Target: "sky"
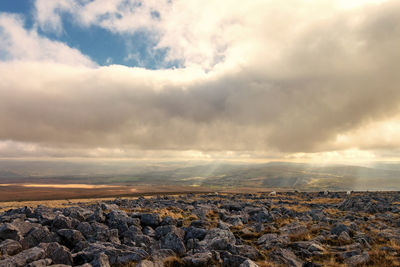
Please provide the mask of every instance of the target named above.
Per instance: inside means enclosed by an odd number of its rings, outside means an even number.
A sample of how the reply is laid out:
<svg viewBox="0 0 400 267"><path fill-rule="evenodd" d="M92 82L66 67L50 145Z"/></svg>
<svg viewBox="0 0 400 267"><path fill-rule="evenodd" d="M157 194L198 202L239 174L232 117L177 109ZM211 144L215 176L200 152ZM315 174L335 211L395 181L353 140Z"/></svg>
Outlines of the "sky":
<svg viewBox="0 0 400 267"><path fill-rule="evenodd" d="M400 154L400 0L255 0L246 2L234 0L205 1L191 0L20 0L1 0L0 5L0 158L80 158L195 159L314 161L318 162L398 160Z"/></svg>

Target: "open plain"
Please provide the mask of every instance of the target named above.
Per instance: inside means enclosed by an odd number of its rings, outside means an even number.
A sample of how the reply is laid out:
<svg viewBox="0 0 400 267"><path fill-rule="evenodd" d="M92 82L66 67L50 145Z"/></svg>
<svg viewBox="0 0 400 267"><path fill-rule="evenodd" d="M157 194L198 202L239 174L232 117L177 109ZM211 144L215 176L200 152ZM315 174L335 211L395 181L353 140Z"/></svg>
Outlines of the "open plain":
<svg viewBox="0 0 400 267"><path fill-rule="evenodd" d="M82 199L87 198L100 198L122 196L128 196L151 195L163 193L168 194L175 194L181 192L208 192L211 190L202 187L155 185L143 185L133 186L97 185L75 184L58 184L54 186L42 184L0 184L0 202L10 202L54 200Z"/></svg>

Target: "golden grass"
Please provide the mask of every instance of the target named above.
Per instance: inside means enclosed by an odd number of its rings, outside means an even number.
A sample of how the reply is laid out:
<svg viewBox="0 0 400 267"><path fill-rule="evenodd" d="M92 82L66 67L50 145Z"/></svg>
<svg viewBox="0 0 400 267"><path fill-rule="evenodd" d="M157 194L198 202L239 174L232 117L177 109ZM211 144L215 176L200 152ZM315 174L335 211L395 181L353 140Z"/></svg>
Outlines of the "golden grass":
<svg viewBox="0 0 400 267"><path fill-rule="evenodd" d="M338 261L337 257L333 256L335 255L330 255L330 256L327 261L323 262L323 265L321 266L334 267L349 267L344 263L342 262L344 261Z"/></svg>
<svg viewBox="0 0 400 267"><path fill-rule="evenodd" d="M292 210L296 212L306 212L310 211L310 208L300 205L283 205L283 207L288 208L286 209Z"/></svg>
<svg viewBox="0 0 400 267"><path fill-rule="evenodd" d="M182 210L172 207L168 207L170 208L165 208L157 210L157 211L160 215L163 218L167 216L168 216L174 219L182 219L185 217L182 214Z"/></svg>
<svg viewBox="0 0 400 267"><path fill-rule="evenodd" d="M306 201L302 200L301 201L305 203L324 204L336 204L344 202L342 198L335 199L337 198L315 198L310 201Z"/></svg>
<svg viewBox="0 0 400 267"><path fill-rule="evenodd" d="M111 266L113 267L133 267L137 266L138 263L136 262L128 262L130 263L120 264L115 264Z"/></svg>
<svg viewBox="0 0 400 267"><path fill-rule="evenodd" d="M260 267L280 267L284 265L278 265L274 263L269 262L266 260L264 261L257 261L256 264Z"/></svg>
<svg viewBox="0 0 400 267"><path fill-rule="evenodd" d="M183 225L183 226L188 227L191 223L192 221L199 220L199 219L196 215L192 214L186 214L186 217L184 214Z"/></svg>
<svg viewBox="0 0 400 267"><path fill-rule="evenodd" d="M183 261L179 258L177 257L171 256L166 258L165 258L163 262L163 265L166 267L180 267L184 266L184 265Z"/></svg>
<svg viewBox="0 0 400 267"><path fill-rule="evenodd" d="M370 251L369 252L370 260L367 265L370 266L380 266L385 267L400 266L400 263L397 257L391 255L387 252L380 249L380 247L376 247Z"/></svg>
<svg viewBox="0 0 400 267"><path fill-rule="evenodd" d="M310 233L308 231L307 233L303 233L294 235L295 234L289 235L289 238L290 242L304 241L308 241L308 240L312 239L312 237Z"/></svg>

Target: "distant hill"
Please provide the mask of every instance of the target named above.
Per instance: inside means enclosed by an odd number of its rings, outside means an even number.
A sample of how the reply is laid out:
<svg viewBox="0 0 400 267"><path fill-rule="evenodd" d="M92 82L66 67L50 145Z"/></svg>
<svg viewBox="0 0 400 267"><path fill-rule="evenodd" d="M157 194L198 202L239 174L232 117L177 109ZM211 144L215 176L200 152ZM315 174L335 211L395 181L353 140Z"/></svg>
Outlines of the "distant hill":
<svg viewBox="0 0 400 267"><path fill-rule="evenodd" d="M17 177L21 176L17 173L13 172L4 170L0 170L0 177L5 177L10 178Z"/></svg>
<svg viewBox="0 0 400 267"><path fill-rule="evenodd" d="M320 190L400 190L400 164L393 163L387 164L377 164L370 167L343 165L320 165L301 163L279 162L273 162L261 164L237 163L217 161L213 162L159 162L125 161L116 162L106 161L34 161L0 160L0 183L14 183L28 182L45 183L49 182L56 183L122 184L157 184L212 187L213 188L232 188L243 187L289 189L307 190L311 191Z"/></svg>

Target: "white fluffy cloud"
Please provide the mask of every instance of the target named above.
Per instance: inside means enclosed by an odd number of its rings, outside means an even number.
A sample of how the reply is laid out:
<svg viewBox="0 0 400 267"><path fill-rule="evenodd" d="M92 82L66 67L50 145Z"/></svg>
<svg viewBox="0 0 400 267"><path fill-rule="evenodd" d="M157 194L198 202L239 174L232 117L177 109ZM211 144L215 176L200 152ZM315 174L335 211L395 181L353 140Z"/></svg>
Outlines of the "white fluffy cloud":
<svg viewBox="0 0 400 267"><path fill-rule="evenodd" d="M349 151L346 155L362 155L368 158L372 155L392 150L400 142L400 138L396 136L400 103L399 77L400 39L400 4L396 1L381 3L377 1L359 1L350 3L342 1L255 1L245 5L232 1L203 2L193 1L175 1L158 5L152 1L146 1L140 6L128 6L126 1L49 1L37 0L37 24L44 30L62 31L61 13L69 13L78 25L84 27L94 24L125 35L143 28L158 37L158 47L169 47L168 58L184 60L185 67L180 69L150 70L113 65L106 67L97 66L78 51L58 42L39 36L35 30L25 31L19 18L8 15L0 15L0 38L8 41L0 43L0 49L6 56L6 60L0 63L0 139L12 143L3 144L3 151L12 147L24 154L24 144L33 151L48 155L74 154L88 156L102 156L108 153L118 156L129 156L136 151L194 151L198 151L203 156L220 154L224 157L274 157L298 158L307 155L342 155L337 150ZM386 130L383 135L378 134L380 130Z"/></svg>
<svg viewBox="0 0 400 267"><path fill-rule="evenodd" d="M19 16L8 14L0 14L0 55L6 60L37 61L44 61L57 62L70 65L76 65L95 66L96 64L90 60L87 56L83 55L79 50L71 48L61 42L53 41L43 37L39 36L35 30L27 30L23 28L23 19Z"/></svg>
<svg viewBox="0 0 400 267"><path fill-rule="evenodd" d="M145 31L159 41L156 48L169 48L167 60L182 60L186 66L199 65L204 68L209 69L219 63L229 61L235 64L247 62L249 57L258 56L261 51L268 52L264 54L266 60L271 60L279 54L282 47L294 41L296 37L311 26L318 25L326 19L337 16L348 9L368 5L376 5L384 0L355 0L351 1L333 0L289 0L284 2L275 0L261 0L246 2L235 0L213 1L183 0L167 1L149 0L145 1L131 0L103 0L85 1L73 0L69 1L61 0L37 0L36 5L38 24L44 30L60 32L62 28L62 15L67 14L72 17L76 24L82 27L99 26L115 33L126 34L131 34L139 30Z"/></svg>

